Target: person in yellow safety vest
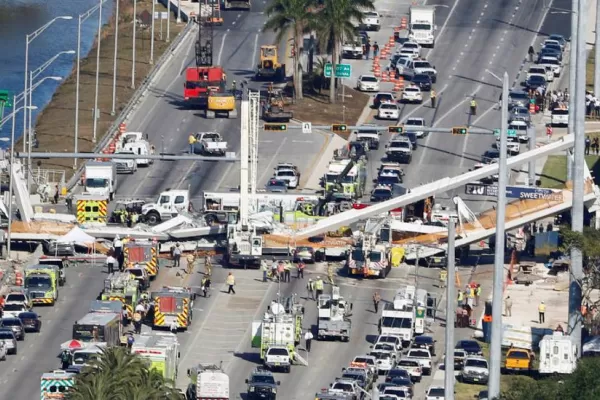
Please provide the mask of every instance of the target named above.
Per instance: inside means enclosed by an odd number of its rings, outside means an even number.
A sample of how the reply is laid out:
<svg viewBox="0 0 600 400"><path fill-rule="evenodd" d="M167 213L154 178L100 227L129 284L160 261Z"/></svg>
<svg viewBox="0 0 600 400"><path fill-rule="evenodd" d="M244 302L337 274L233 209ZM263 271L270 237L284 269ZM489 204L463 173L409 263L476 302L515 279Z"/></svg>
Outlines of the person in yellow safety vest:
<svg viewBox="0 0 600 400"><path fill-rule="evenodd" d="M544 302L542 301L539 305L538 307L539 321L540 324L545 323L545 316L546 306Z"/></svg>
<svg viewBox="0 0 600 400"><path fill-rule="evenodd" d="M445 270L440 270L439 275L440 284L440 288L444 288L446 287L447 271Z"/></svg>
<svg viewBox="0 0 600 400"><path fill-rule="evenodd" d="M475 306L478 306L480 297L481 295L482 289L480 284L477 284L477 286L475 290Z"/></svg>
<svg viewBox="0 0 600 400"><path fill-rule="evenodd" d="M204 263L205 261L205 275L210 276L212 275L212 265L211 258L208 254L205 258Z"/></svg>
<svg viewBox="0 0 600 400"><path fill-rule="evenodd" d="M314 286L316 294L317 300L319 295L323 294L323 281L319 275L314 283Z"/></svg>
<svg viewBox="0 0 600 400"><path fill-rule="evenodd" d="M232 293L235 295L236 293L234 289L235 283L235 279L234 275L230 272L227 277L226 282L226 283L228 286L228 292L226 293L230 294Z"/></svg>
<svg viewBox="0 0 600 400"><path fill-rule="evenodd" d="M474 117L476 115L477 103L475 99L475 97L474 96L470 102L471 113Z"/></svg>
<svg viewBox="0 0 600 400"><path fill-rule="evenodd" d="M462 291L459 288L457 298L458 306L461 306L464 300L464 296Z"/></svg>
<svg viewBox="0 0 600 400"><path fill-rule="evenodd" d="M194 145L196 142L197 141L193 133L191 133L188 138L189 150L189 154L194 154Z"/></svg>
<svg viewBox="0 0 600 400"><path fill-rule="evenodd" d="M289 261L286 261L284 264L284 269L283 282L287 282L290 283L291 281L291 269L292 267Z"/></svg>
<svg viewBox="0 0 600 400"><path fill-rule="evenodd" d="M328 280L329 284L334 285L334 278L333 280L334 274L334 270L332 264L328 264L328 268L327 272L328 276Z"/></svg>
<svg viewBox="0 0 600 400"><path fill-rule="evenodd" d="M433 90L431 90L430 95L431 104L431 108L435 108L436 104L436 99L437 95L435 91Z"/></svg>

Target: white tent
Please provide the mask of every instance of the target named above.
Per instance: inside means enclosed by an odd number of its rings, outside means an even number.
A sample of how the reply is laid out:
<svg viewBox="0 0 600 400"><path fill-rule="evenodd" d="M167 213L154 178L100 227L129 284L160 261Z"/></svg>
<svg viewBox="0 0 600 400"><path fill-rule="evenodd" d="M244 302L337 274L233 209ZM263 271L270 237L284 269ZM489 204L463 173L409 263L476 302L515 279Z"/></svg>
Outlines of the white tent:
<svg viewBox="0 0 600 400"><path fill-rule="evenodd" d="M92 245L96 242L96 238L90 235L85 232L80 228L76 226L72 229L65 235L61 236L58 240L58 242L65 243L72 243L83 246Z"/></svg>

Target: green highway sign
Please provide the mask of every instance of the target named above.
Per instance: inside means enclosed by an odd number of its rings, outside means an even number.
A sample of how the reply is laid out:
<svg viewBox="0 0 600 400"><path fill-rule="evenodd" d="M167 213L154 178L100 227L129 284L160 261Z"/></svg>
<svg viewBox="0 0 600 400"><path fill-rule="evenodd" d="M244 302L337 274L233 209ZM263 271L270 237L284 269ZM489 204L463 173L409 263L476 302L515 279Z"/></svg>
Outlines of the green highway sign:
<svg viewBox="0 0 600 400"><path fill-rule="evenodd" d="M507 137L517 137L517 131L513 129L508 129L507 132ZM494 129L494 131L493 131L495 136L499 136L500 134L500 129Z"/></svg>
<svg viewBox="0 0 600 400"><path fill-rule="evenodd" d="M350 78L351 76L352 68L350 64L337 64L336 66L335 73L335 77L338 78ZM329 64L325 64L324 72L324 76L327 77L331 77L332 65L333 64L327 63Z"/></svg>

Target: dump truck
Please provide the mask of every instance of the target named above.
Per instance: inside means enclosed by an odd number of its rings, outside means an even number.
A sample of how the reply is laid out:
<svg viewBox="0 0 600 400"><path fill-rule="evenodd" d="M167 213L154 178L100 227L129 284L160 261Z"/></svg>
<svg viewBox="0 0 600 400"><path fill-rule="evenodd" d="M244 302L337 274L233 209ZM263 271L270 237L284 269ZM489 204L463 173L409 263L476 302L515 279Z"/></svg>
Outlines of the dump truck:
<svg viewBox="0 0 600 400"><path fill-rule="evenodd" d="M101 296L101 300L106 301L118 301L127 307L128 314L128 318L132 319L137 304L140 297L139 282L132 275L127 272L116 272L109 275L104 281L104 289Z"/></svg>
<svg viewBox="0 0 600 400"><path fill-rule="evenodd" d="M153 328L169 328L174 321L179 329L187 330L192 321L192 312L195 295L190 288L164 286L160 291L151 293L151 297L154 302L153 314Z"/></svg>
<svg viewBox="0 0 600 400"><path fill-rule="evenodd" d="M286 75L286 71L285 64L280 64L278 57L278 51L277 46L271 45L265 45L260 47L260 63L258 66L255 77L258 80L266 79L277 82L281 82L285 81Z"/></svg>
<svg viewBox="0 0 600 400"><path fill-rule="evenodd" d="M144 267L148 274L151 280L157 276L159 269L158 255L159 253L159 246L157 241L148 239L130 239L123 245L124 261L124 265L126 269L133 268L137 266Z"/></svg>
<svg viewBox="0 0 600 400"><path fill-rule="evenodd" d="M340 288L337 286L332 286L332 295L323 294L318 296L317 302L318 312L318 316L317 325L318 329L317 340L334 339L338 339L347 343L350 339L351 329L351 324L350 315L351 317L352 304L347 303L340 294Z"/></svg>
<svg viewBox="0 0 600 400"><path fill-rule="evenodd" d="M137 337L132 347L131 352L149 361L150 365L150 369L154 369L162 375L166 380L175 381L177 377L177 373L179 357L179 344L176 334L164 332L155 332L151 333L145 333Z"/></svg>
<svg viewBox="0 0 600 400"><path fill-rule="evenodd" d="M56 370L51 372L45 373L42 375L40 384L41 400L49 400L64 399L68 391L74 386L75 380L75 374L66 372L62 370Z"/></svg>
<svg viewBox="0 0 600 400"><path fill-rule="evenodd" d="M207 400L211 399L226 400L230 400L229 389L230 384L228 375L224 372L221 366L206 364L201 364L188 370L187 373L191 380L186 393L187 400Z"/></svg>
<svg viewBox="0 0 600 400"><path fill-rule="evenodd" d="M59 280L60 272L58 267L54 265L35 265L25 268L24 274L25 276L24 282L24 286L29 297L33 305L54 305L59 296Z"/></svg>

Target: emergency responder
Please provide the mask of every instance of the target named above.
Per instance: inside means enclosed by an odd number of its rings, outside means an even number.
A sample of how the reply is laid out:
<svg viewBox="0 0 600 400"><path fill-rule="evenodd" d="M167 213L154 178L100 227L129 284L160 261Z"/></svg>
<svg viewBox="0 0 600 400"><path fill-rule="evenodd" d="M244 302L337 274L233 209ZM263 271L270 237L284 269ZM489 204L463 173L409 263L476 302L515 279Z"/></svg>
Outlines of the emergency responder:
<svg viewBox="0 0 600 400"><path fill-rule="evenodd" d="M470 102L470 105L471 115L475 116L476 115L477 107L477 103L475 99L475 96L473 96Z"/></svg>
<svg viewBox="0 0 600 400"><path fill-rule="evenodd" d="M175 249L174 247L172 255L173 257L173 267L178 268L176 267L180 267L180 261L182 253L181 249L179 244L176 244Z"/></svg>
<svg viewBox="0 0 600 400"><path fill-rule="evenodd" d="M189 150L189 154L194 154L194 145L196 142L197 141L193 133L190 133L189 137L188 138Z"/></svg>
<svg viewBox="0 0 600 400"><path fill-rule="evenodd" d="M313 336L310 330L307 330L304 336L307 353L311 351L311 344L313 337Z"/></svg>
<svg viewBox="0 0 600 400"><path fill-rule="evenodd" d="M106 263L109 275L110 274L112 274L118 262L117 261L113 256L111 252L106 259Z"/></svg>
<svg viewBox="0 0 600 400"><path fill-rule="evenodd" d="M121 325L126 326L129 324L129 319L127 307L124 304L121 311L122 323L123 324Z"/></svg>
<svg viewBox="0 0 600 400"><path fill-rule="evenodd" d="M482 289L480 284L477 284L476 288L475 289L475 306L478 306L480 297L481 295Z"/></svg>
<svg viewBox="0 0 600 400"><path fill-rule="evenodd" d="M546 306L544 302L542 301L539 305L538 307L539 321L540 324L545 323L545 316Z"/></svg>
<svg viewBox="0 0 600 400"><path fill-rule="evenodd" d="M201 288L203 292L205 298L209 297L208 296L209 290L211 285L211 281L209 276L204 276L202 279L201 284Z"/></svg>
<svg viewBox="0 0 600 400"><path fill-rule="evenodd" d="M135 312L137 312L141 314L142 318L145 318L146 308L142 301L140 300L136 306L135 308Z"/></svg>
<svg viewBox="0 0 600 400"><path fill-rule="evenodd" d="M128 337L127 338L127 347L131 349L135 341L135 337L134 339L133 333L129 333Z"/></svg>
<svg viewBox="0 0 600 400"><path fill-rule="evenodd" d="M298 268L297 280L298 279L302 279L304 278L304 274L305 264L300 260L297 266Z"/></svg>
<svg viewBox="0 0 600 400"><path fill-rule="evenodd" d="M66 196L65 201L68 213L72 213L73 212L72 208L73 202L73 197L71 193L70 193Z"/></svg>
<svg viewBox="0 0 600 400"><path fill-rule="evenodd" d="M328 268L327 272L328 276L328 280L329 284L334 285L334 278L333 280L334 274L334 269L332 264L328 264Z"/></svg>
<svg viewBox="0 0 600 400"><path fill-rule="evenodd" d="M318 300L318 296L323 294L323 281L319 275L314 283L314 287L316 292L316 297Z"/></svg>
<svg viewBox="0 0 600 400"><path fill-rule="evenodd" d="M307 284L307 289L308 295L309 295L311 300L315 300L314 294L315 284L310 277Z"/></svg>
<svg viewBox="0 0 600 400"><path fill-rule="evenodd" d="M437 95L435 91L435 90L432 89L430 93L431 107L431 108L435 108L436 106L436 99Z"/></svg>
<svg viewBox="0 0 600 400"><path fill-rule="evenodd" d="M511 300L510 296L507 296L504 302L505 308L505 315L510 317L511 315L512 317L512 298Z"/></svg>
<svg viewBox="0 0 600 400"><path fill-rule="evenodd" d="M291 281L291 265L289 261L286 261L284 265L284 281L290 283Z"/></svg>
<svg viewBox="0 0 600 400"><path fill-rule="evenodd" d="M380 301L381 301L381 297L378 291L376 291L373 296L373 301L375 313L378 313L378 309Z"/></svg>
<svg viewBox="0 0 600 400"><path fill-rule="evenodd" d="M463 305L464 299L464 295L462 291L459 288L457 298L458 305L459 307Z"/></svg>
<svg viewBox="0 0 600 400"><path fill-rule="evenodd" d="M187 265L187 269L186 272L189 273L191 273L193 269L194 263L196 258L194 254L191 253L186 256Z"/></svg>
<svg viewBox="0 0 600 400"><path fill-rule="evenodd" d="M447 271L442 269L439 273L440 287L441 288L446 288L447 272Z"/></svg>
<svg viewBox="0 0 600 400"><path fill-rule="evenodd" d="M235 80L233 80L232 85L232 89L231 89L233 94L235 95L237 91L237 85Z"/></svg>
<svg viewBox="0 0 600 400"><path fill-rule="evenodd" d="M204 262L205 264L205 275L210 276L212 275L212 263L210 255L206 255Z"/></svg>
<svg viewBox="0 0 600 400"><path fill-rule="evenodd" d="M283 261L280 260L277 264L277 281L279 282L284 281L284 268Z"/></svg>
<svg viewBox="0 0 600 400"><path fill-rule="evenodd" d="M62 351L61 356L61 368L64 370L68 368L71 364L71 360L72 356L70 351L66 349Z"/></svg>
<svg viewBox="0 0 600 400"><path fill-rule="evenodd" d="M119 235L116 235L114 240L113 241L113 245L115 259L116 257L118 260L123 251L123 243L120 238Z"/></svg>
<svg viewBox="0 0 600 400"><path fill-rule="evenodd" d="M234 289L235 283L235 278L234 276L230 271L227 277L226 282L226 283L228 286L228 292L226 293L231 294L232 292L235 296L236 293Z"/></svg>
<svg viewBox="0 0 600 400"><path fill-rule="evenodd" d="M133 316L134 331L136 334L140 334L141 333L142 323L142 313L138 312L136 306L136 311Z"/></svg>

